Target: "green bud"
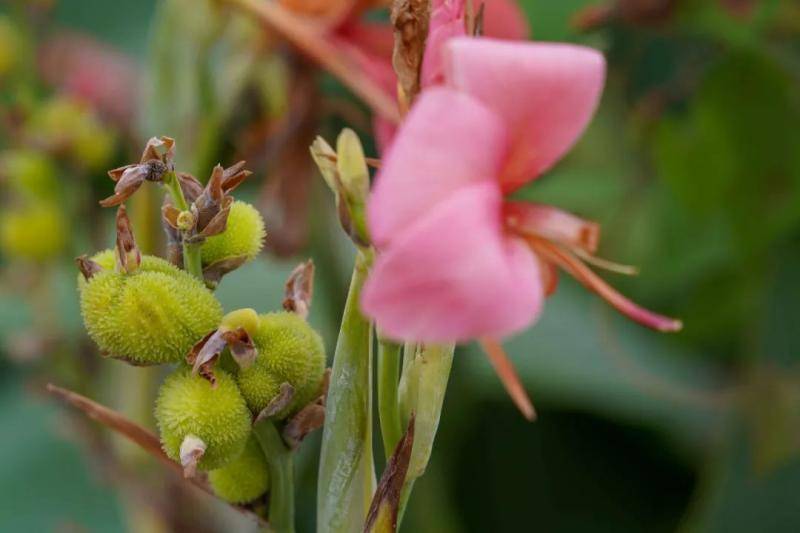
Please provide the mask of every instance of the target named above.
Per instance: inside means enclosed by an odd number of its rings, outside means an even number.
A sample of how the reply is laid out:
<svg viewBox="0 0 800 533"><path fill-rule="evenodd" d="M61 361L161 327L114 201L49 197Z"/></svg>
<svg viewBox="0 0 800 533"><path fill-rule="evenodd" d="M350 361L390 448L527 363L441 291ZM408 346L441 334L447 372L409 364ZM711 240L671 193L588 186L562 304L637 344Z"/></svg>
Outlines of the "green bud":
<svg viewBox="0 0 800 533"><path fill-rule="evenodd" d="M247 368L240 369L237 375L237 380L240 390L252 412L258 414L278 396L282 382L293 386L294 395L290 404L278 414L278 418L282 418L306 405L319 393L326 362L324 347L321 337L308 324L304 319L293 313L283 311L261 315L258 328L252 335L258 354L253 364Z"/></svg>
<svg viewBox="0 0 800 533"><path fill-rule="evenodd" d="M155 416L165 453L174 460L181 462L181 448L187 437L203 442L204 450L196 466L203 471L220 468L238 457L243 451L251 434L251 416L233 378L223 371L216 371L216 385L186 369L181 369L168 376L160 388L155 407Z"/></svg>
<svg viewBox="0 0 800 533"><path fill-rule="evenodd" d="M255 437L251 435L243 452L236 458L221 468L213 470L208 474L208 479L212 488L217 496L228 502L235 504L243 504L251 502L264 495L269 488L269 478L268 467L264 454Z"/></svg>
<svg viewBox="0 0 800 533"><path fill-rule="evenodd" d="M225 231L217 235L209 237L203 244L201 248L202 264L206 266L224 260L241 257L245 261L249 261L256 257L262 248L266 234L264 221L259 212L250 204L240 201L235 201L231 206Z"/></svg>
<svg viewBox="0 0 800 533"><path fill-rule="evenodd" d="M217 327L222 316L221 306L210 291L197 279L159 258L144 256L140 267L133 275L115 272L113 252L105 251L93 258L104 270L94 275L87 281L79 282L81 309L87 331L101 350L113 357L127 360L134 364L145 365L181 361L196 342Z"/></svg>
<svg viewBox="0 0 800 533"><path fill-rule="evenodd" d="M366 202L369 191L369 171L361 143L357 135L351 129L344 129L338 137L336 153L323 138L317 137L310 147L311 154L327 184L334 193L341 226L359 247L368 246L370 241L366 221Z"/></svg>
<svg viewBox="0 0 800 533"><path fill-rule="evenodd" d="M27 207L13 209L0 213L0 249L4 255L13 258L35 261L46 261L56 256L64 249L67 239L67 220L58 205L48 202L40 202Z"/></svg>

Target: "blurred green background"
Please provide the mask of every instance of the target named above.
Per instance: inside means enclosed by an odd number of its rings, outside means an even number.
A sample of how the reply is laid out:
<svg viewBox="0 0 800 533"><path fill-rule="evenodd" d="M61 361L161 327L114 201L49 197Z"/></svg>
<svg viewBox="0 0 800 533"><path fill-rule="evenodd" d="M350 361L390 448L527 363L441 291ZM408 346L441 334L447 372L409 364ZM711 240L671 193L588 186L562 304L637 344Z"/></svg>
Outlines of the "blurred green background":
<svg viewBox="0 0 800 533"><path fill-rule="evenodd" d="M791 0L653 2L626 0L610 10L585 11L599 2L582 0L521 0L536 39L579 42L605 51L609 64L607 88L597 116L579 146L551 173L522 190L519 196L547 202L603 223L602 256L641 266L641 276L610 280L637 301L683 319L686 327L679 335L660 335L627 322L565 275L538 325L505 344L540 413L532 425L518 415L479 349L465 345L457 355L429 473L418 482L403 530L418 532L550 531L555 532L788 532L800 530L800 54L800 4ZM112 243L108 213L68 218L69 244L47 265L0 255L0 531L160 531L165 527L143 510L146 499L130 480L159 468L121 443L111 442L116 454L129 458L127 475L103 467L102 433L86 442L75 434L94 430L44 396L42 385L50 379L73 385L147 423L149 399L138 397L156 385L159 371L133 372L119 362L100 360L82 334L72 257ZM162 128L196 128L180 121L202 108L206 136L193 142L199 168L205 160L230 162L238 139L230 130L241 101L205 107L204 82L218 87L235 78L236 40L199 70L190 67L203 43L188 42L181 27L163 23L170 13L148 0L60 0L33 31L39 40L59 29L83 33L132 58L140 78L172 76L172 83L145 94L131 124L116 127L115 147L102 169L59 162L57 203L74 207L104 197L112 188L103 170L127 162L147 136L165 134L178 137L179 157L191 154L180 134ZM314 257L319 278L312 316L332 351L352 259L349 243L341 236L323 183L308 169L308 180L298 225L307 236L228 276L217 292L225 307L279 308L286 275L301 258ZM354 104L357 117L365 112L332 77L314 74L318 132L330 138L349 121L350 112L325 112ZM298 466L301 531L312 529L318 435L306 442ZM276 168L267 152L244 196L261 200ZM254 526L220 505L208 530L249 531ZM277 66L263 63L268 97L260 111L276 100L270 74L307 65ZM197 28L209 23L202 14L183 14L208 43L226 36ZM17 137L0 135L0 150L18 147ZM270 238L281 239L283 227L272 227L267 213ZM96 375L91 390L80 373ZM26 56L28 74L36 76L32 58ZM354 124L366 139L370 129ZM1 106L17 105L4 95Z"/></svg>

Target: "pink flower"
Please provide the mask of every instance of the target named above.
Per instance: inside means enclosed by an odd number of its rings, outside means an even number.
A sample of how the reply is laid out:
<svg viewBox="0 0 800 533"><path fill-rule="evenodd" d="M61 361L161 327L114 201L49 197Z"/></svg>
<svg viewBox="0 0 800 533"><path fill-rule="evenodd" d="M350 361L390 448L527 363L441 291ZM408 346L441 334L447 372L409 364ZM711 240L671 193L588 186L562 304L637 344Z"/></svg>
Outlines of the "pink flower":
<svg viewBox="0 0 800 533"><path fill-rule="evenodd" d="M424 89L444 84L443 57L444 46L451 38L466 36L467 30L465 20L467 0L432 0L431 14L424 58L421 70L421 84ZM526 19L515 0L484 0L484 34L489 37L511 40L520 40L528 38L529 30ZM377 114L372 122L379 151L383 153L391 143L397 130L397 124ZM396 78L390 62L382 65L384 72L379 73L380 67L375 65L366 69L374 76L379 76L381 86L385 87L393 96L396 92ZM388 67L389 71L388 76L384 70Z"/></svg>
<svg viewBox="0 0 800 533"><path fill-rule="evenodd" d="M598 226L550 206L509 201L504 196L549 170L579 138L597 107L605 76L605 60L597 51L572 45L520 43L458 37L445 43L442 57L445 87L428 89L421 95L401 127L377 177L368 208L369 229L379 253L363 292L362 307L386 335L397 339L421 342L453 342L509 336L531 325L540 314L545 296L555 288L556 266L570 273L624 314L645 325L665 332L680 329L680 322L644 310L612 289L583 262L610 266L593 256L599 237Z"/></svg>

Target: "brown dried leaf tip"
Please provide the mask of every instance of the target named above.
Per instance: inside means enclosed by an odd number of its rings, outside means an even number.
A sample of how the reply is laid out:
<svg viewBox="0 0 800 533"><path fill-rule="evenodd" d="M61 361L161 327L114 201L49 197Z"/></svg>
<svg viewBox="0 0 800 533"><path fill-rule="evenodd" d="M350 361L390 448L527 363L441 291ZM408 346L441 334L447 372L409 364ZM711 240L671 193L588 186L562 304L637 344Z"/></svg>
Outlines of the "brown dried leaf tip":
<svg viewBox="0 0 800 533"><path fill-rule="evenodd" d="M430 0L394 0L391 12L391 22L394 29L395 41L392 62L398 77L399 86L401 93L401 107L408 109L420 90L420 73L429 26L430 12Z"/></svg>
<svg viewBox="0 0 800 533"><path fill-rule="evenodd" d="M192 347L186 357L187 363L192 366L192 371L207 379L215 387L216 380L213 370L218 358L227 347L233 359L242 368L247 368L253 363L257 355L257 350L252 339L244 328L229 329L223 326L211 332Z"/></svg>
<svg viewBox="0 0 800 533"><path fill-rule="evenodd" d="M326 401L330 378L331 371L329 367L325 372L320 389L320 394L314 401L306 405L289 420L284 427L282 434L284 440L290 449L296 449L303 440L311 433L324 426Z"/></svg>
<svg viewBox="0 0 800 533"><path fill-rule="evenodd" d="M397 519L402 489L404 485L413 448L415 416L412 412L406 433L400 441L386 466L374 496L369 510L364 528L365 533L395 532L397 528Z"/></svg>
<svg viewBox="0 0 800 533"><path fill-rule="evenodd" d="M255 418L254 423L274 416L288 408L295 396L295 390L293 386L286 382L282 382L279 388L279 392L259 414Z"/></svg>
<svg viewBox="0 0 800 533"><path fill-rule="evenodd" d="M285 310L296 313L303 318L307 318L309 313L313 295L314 269L314 265L312 259L298 265L291 273L285 285L285 298L283 302L283 306Z"/></svg>
<svg viewBox="0 0 800 533"><path fill-rule="evenodd" d="M113 195L101 201L100 206L109 207L119 205L133 195L145 181L161 182L165 173L172 170L173 165L172 161L174 153L174 140L168 137L153 138L149 140L145 148L140 163L128 165L114 169L108 172L109 177L116 182Z"/></svg>
<svg viewBox="0 0 800 533"><path fill-rule="evenodd" d="M96 274L102 271L103 269L99 264L89 259L87 255L84 254L76 258L75 261L77 265L79 270L84 277L87 282L90 279Z"/></svg>
<svg viewBox="0 0 800 533"><path fill-rule="evenodd" d="M132 227L124 205L120 205L117 212L116 219L116 247L115 251L117 268L120 272L127 273L131 273L137 270L141 263L141 254L136 244Z"/></svg>

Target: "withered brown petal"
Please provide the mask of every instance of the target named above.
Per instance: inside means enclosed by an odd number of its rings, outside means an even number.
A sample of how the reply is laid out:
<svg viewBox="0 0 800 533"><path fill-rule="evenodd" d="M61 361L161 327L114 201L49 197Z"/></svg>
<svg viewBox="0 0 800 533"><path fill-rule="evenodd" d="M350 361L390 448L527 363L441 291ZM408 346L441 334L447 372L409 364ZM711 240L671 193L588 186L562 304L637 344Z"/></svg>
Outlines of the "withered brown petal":
<svg viewBox="0 0 800 533"><path fill-rule="evenodd" d="M233 202L223 202L229 204L224 207L211 218L211 220L207 221L204 226L200 226L200 222L198 219L198 226L201 230L197 236L202 240L209 237L223 233L227 226L227 222L230 211L230 204ZM226 200L231 198L227 197Z"/></svg>
<svg viewBox="0 0 800 533"><path fill-rule="evenodd" d="M290 405L295 395L295 389L288 382L282 382L278 393L260 413L256 417L254 423L274 416L284 410Z"/></svg>
<svg viewBox="0 0 800 533"><path fill-rule="evenodd" d="M395 532L397 528L397 519L402 489L405 482L414 441L414 415L412 412L406 433L400 441L386 466L375 493L367 516L364 528L364 533L376 533L388 531Z"/></svg>
<svg viewBox="0 0 800 533"><path fill-rule="evenodd" d="M143 165L132 165L125 168L120 176L116 181L115 190L115 194L99 202L102 207L112 207L120 204L126 200L136 192L145 180L149 171L147 167Z"/></svg>
<svg viewBox="0 0 800 533"><path fill-rule="evenodd" d="M89 259L87 255L84 254L76 258L75 261L81 273L87 281L93 277L96 274L102 271L103 269L99 264Z"/></svg>
<svg viewBox="0 0 800 533"><path fill-rule="evenodd" d="M186 362L192 366L192 373L199 373L203 367L209 363L213 363L216 358L225 348L227 344L223 334L220 330L215 330L207 335L192 347L186 357Z"/></svg>
<svg viewBox="0 0 800 533"><path fill-rule="evenodd" d="M307 436L324 425L325 415L325 406L315 402L307 405L288 421L282 432L283 439L291 449L295 449L302 441Z"/></svg>
<svg viewBox="0 0 800 533"><path fill-rule="evenodd" d="M223 333L223 337L227 343L234 361L242 368L247 368L252 365L258 353L253 341L245 329L240 327L235 330L230 330Z"/></svg>
<svg viewBox="0 0 800 533"><path fill-rule="evenodd" d="M163 221L167 223L171 227L178 230L178 217L180 214L182 212L170 204L166 204L162 206L162 217Z"/></svg>
<svg viewBox="0 0 800 533"><path fill-rule="evenodd" d="M116 219L116 263L121 272L130 273L138 269L141 263L141 254L136 244L133 230L124 205L120 205L117 212Z"/></svg>
<svg viewBox="0 0 800 533"><path fill-rule="evenodd" d="M395 42L392 61L404 97L409 105L420 91L420 73L428 31L430 15L430 0L393 0L391 12L391 20L394 30Z"/></svg>
<svg viewBox="0 0 800 533"><path fill-rule="evenodd" d="M241 256L236 256L223 259L206 266L203 270L203 276L206 283L214 288L220 282L223 276L235 270L244 264L248 258L245 254Z"/></svg>
<svg viewBox="0 0 800 533"><path fill-rule="evenodd" d="M190 174L182 172L178 172L176 175L185 198L189 203L193 203L203 192L203 185L195 177Z"/></svg>
<svg viewBox="0 0 800 533"><path fill-rule="evenodd" d="M160 137L153 137L147 142L141 158L140 162L143 163L149 160L156 159L168 164L174 158L174 147L175 143L174 139L164 136Z"/></svg>
<svg viewBox="0 0 800 533"><path fill-rule="evenodd" d="M283 302L283 306L285 310L296 313L302 317L307 318L311 305L313 294L314 272L314 265L312 259L298 265L291 273L285 285L285 298Z"/></svg>
<svg viewBox="0 0 800 533"><path fill-rule="evenodd" d="M131 164L113 169L108 171L108 175L114 182L118 181L127 170L133 167L139 166L136 164Z"/></svg>

